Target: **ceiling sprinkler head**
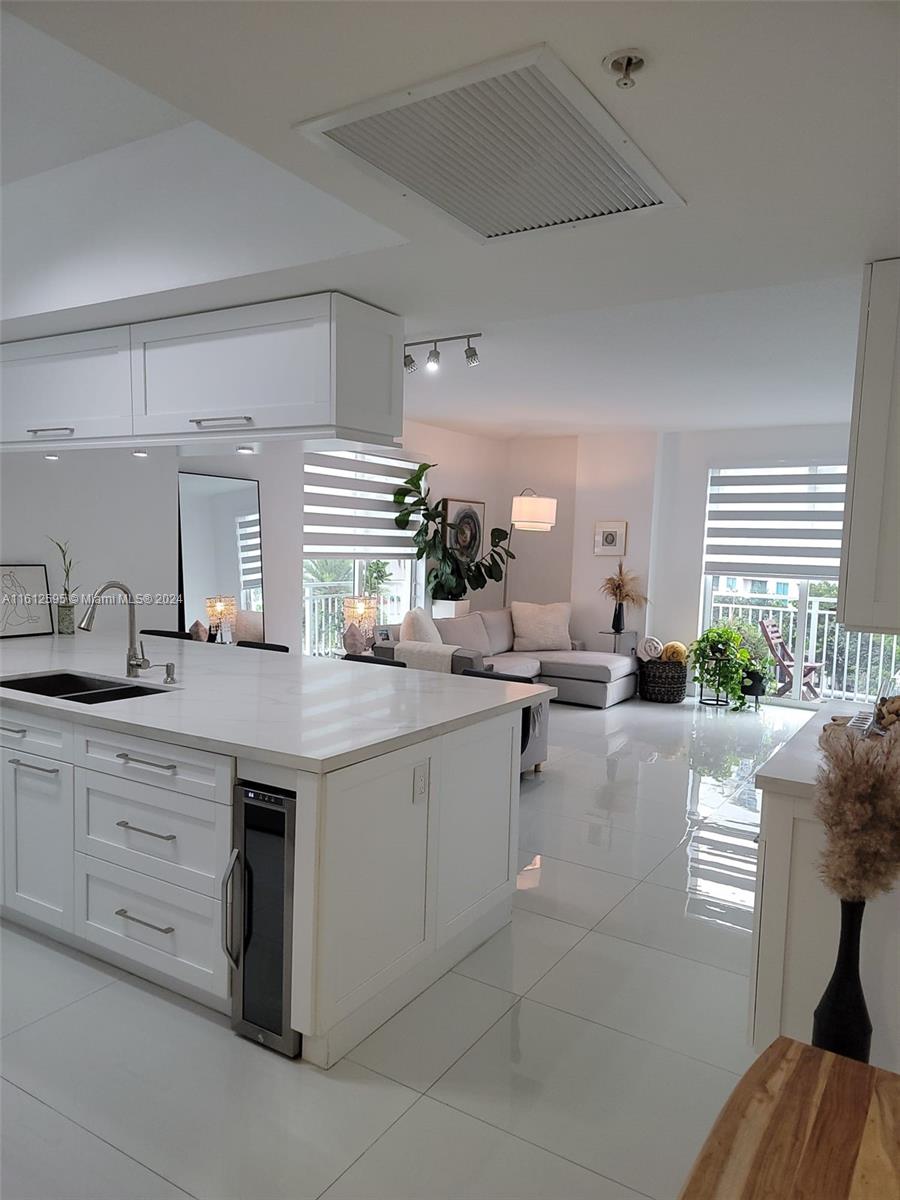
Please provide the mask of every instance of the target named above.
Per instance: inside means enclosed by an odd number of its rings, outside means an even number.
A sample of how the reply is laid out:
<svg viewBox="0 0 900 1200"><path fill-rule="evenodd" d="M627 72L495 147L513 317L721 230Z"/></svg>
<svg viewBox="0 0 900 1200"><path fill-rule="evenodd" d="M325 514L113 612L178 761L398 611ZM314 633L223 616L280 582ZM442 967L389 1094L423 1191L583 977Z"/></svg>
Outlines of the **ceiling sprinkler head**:
<svg viewBox="0 0 900 1200"><path fill-rule="evenodd" d="M635 86L634 74L645 66L645 60L642 52L633 48L617 51L603 58L602 63L605 70L616 76L616 86L621 89L629 89Z"/></svg>

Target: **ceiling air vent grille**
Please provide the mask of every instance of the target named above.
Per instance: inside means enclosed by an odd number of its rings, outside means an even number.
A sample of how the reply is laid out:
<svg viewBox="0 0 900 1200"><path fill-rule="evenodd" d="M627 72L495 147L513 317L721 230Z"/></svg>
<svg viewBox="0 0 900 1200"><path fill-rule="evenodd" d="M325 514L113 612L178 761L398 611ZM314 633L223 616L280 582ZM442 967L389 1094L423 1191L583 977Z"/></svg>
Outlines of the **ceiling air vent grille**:
<svg viewBox="0 0 900 1200"><path fill-rule="evenodd" d="M492 239L643 209L682 204L681 200L611 116L553 53L542 47L376 100L299 126L314 141L335 146L404 189L417 194L481 238Z"/></svg>

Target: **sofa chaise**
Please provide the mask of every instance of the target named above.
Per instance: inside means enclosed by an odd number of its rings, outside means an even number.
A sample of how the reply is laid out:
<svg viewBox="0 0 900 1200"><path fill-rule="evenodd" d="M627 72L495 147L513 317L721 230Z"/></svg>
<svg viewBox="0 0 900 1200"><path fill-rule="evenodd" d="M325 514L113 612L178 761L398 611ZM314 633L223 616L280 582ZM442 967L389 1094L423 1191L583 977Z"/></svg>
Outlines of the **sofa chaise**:
<svg viewBox="0 0 900 1200"><path fill-rule="evenodd" d="M492 669L556 687L558 701L601 708L606 708L634 696L637 691L638 661L635 656L585 650L583 643L571 642L569 649L515 651L515 638L511 608L497 610L477 611L461 617L438 619L433 622L444 644L460 647L453 655L451 668L454 674L467 669ZM400 625L381 627L381 640L376 640L373 650L377 656L392 658L400 636Z"/></svg>

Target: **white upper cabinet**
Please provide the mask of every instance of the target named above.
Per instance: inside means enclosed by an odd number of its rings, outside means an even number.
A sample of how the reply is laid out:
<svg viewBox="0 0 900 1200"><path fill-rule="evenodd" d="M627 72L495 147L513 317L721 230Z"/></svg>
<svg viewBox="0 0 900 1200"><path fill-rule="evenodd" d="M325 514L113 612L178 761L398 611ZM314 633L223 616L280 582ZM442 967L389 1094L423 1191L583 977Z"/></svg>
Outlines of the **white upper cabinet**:
<svg viewBox="0 0 900 1200"><path fill-rule="evenodd" d="M119 327L0 345L0 440L5 443L30 444L125 436L132 434L129 327Z"/></svg>
<svg viewBox="0 0 900 1200"><path fill-rule="evenodd" d="M402 322L396 317L337 294L323 294L163 320L131 327L134 432L136 436L235 432L253 435L257 430L335 428L390 436L400 433L402 417Z"/></svg>
<svg viewBox="0 0 900 1200"><path fill-rule="evenodd" d="M900 258L872 263L866 270L864 285L851 433L838 611L838 618L851 629L900 633Z"/></svg>

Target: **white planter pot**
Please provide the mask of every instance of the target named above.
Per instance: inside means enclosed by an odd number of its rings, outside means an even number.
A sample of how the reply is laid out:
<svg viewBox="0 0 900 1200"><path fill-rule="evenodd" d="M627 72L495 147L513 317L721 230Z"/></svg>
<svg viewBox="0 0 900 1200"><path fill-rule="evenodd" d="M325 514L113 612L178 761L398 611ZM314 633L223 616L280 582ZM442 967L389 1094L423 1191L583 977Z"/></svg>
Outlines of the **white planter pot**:
<svg viewBox="0 0 900 1200"><path fill-rule="evenodd" d="M457 601L437 600L432 602L432 616L436 619L450 618L463 616L469 614L471 601L467 599Z"/></svg>

